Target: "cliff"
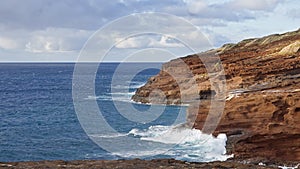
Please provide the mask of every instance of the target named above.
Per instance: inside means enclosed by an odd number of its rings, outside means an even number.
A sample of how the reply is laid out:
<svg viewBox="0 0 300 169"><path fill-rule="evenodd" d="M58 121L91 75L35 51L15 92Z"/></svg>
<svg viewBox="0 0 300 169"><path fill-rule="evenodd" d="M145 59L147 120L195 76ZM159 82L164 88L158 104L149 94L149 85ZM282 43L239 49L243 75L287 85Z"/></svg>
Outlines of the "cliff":
<svg viewBox="0 0 300 169"><path fill-rule="evenodd" d="M225 107L220 120L214 134L222 133L226 133L228 137L228 143L227 147L228 153L234 153L237 160L260 161L291 161L295 162L300 161L300 45L300 30L281 34L270 35L262 38L247 39L235 44L226 44L220 48L197 54L176 59L164 64L159 74L150 78L146 84L137 90L132 99L137 102L147 103L172 104L190 103L187 112L187 122L195 128L203 130L204 122L209 120L207 117L211 104L210 98L214 99L218 91L210 82L209 73L200 58L205 58L209 60L215 60L220 58L220 62L211 62L215 64L209 66L218 71L223 65L226 81L226 92L224 93L226 98ZM193 78L197 85L197 91L189 87ZM195 99L201 100L199 105L192 104ZM188 70L183 67L188 66ZM217 98L214 103L218 103Z"/></svg>

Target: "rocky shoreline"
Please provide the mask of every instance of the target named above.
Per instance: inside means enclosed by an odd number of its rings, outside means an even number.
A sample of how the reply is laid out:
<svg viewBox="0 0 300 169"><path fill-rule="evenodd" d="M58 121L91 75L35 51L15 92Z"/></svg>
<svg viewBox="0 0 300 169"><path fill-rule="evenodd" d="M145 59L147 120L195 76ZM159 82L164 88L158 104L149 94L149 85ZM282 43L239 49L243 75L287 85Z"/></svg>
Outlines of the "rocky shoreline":
<svg viewBox="0 0 300 169"><path fill-rule="evenodd" d="M0 163L0 168L17 169L40 169L49 168L53 169L58 168L89 169L93 168L102 169L133 169L137 168L152 169L162 168L167 169L183 168L192 169L200 168L211 169L231 169L235 168L242 169L272 169L279 168L277 164L249 164L229 161L223 162L197 163L193 163L171 159L161 159L149 160L133 159L131 160L87 160L65 161L47 161L25 162L20 162ZM295 166L293 163L288 166Z"/></svg>
<svg viewBox="0 0 300 169"><path fill-rule="evenodd" d="M213 134L224 133L228 136L227 149L228 154L234 153L234 160L252 162L256 163L260 161L285 163L292 162L296 163L300 161L300 43L300 28L299 30L282 34L269 35L261 38L247 39L235 44L226 44L220 48L201 53L180 58L171 61L164 64L161 71L155 76L150 78L146 84L137 90L132 99L137 102L145 103L164 104L181 104L186 103L190 104L187 111L187 124L195 128L206 132L207 125L212 118L207 118L212 104L217 105L223 101L225 102L224 110L220 116L219 123L215 126L210 127L214 129ZM217 73L223 66L224 70L224 77L217 77L221 79L225 77L226 83L226 90L223 94L224 98L220 100L216 96L219 90L215 85L211 85L210 77L210 73L202 59L216 60L220 57L220 62L211 62L215 64L210 66ZM197 85L197 90L190 90L192 80L196 81ZM181 75L178 77L174 78L174 75ZM195 99L199 101L194 104ZM187 66L188 70L183 68Z"/></svg>

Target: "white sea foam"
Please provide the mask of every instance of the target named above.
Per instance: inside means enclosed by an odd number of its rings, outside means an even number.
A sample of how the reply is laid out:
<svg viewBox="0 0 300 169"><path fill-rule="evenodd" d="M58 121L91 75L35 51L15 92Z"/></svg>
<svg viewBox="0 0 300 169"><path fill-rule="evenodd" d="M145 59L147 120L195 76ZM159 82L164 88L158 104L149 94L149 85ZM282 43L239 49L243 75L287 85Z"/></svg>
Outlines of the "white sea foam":
<svg viewBox="0 0 300 169"><path fill-rule="evenodd" d="M133 83L126 82L123 86L123 84L112 85L111 88L116 89L136 89L141 87L145 85L145 83L143 82L131 82Z"/></svg>
<svg viewBox="0 0 300 169"><path fill-rule="evenodd" d="M114 92L116 93L111 93L111 95L128 95L126 96L131 95L132 95L136 92L125 92L127 93L119 92Z"/></svg>
<svg viewBox="0 0 300 169"><path fill-rule="evenodd" d="M109 138L131 137L133 136L138 138L143 141L159 145L157 148L141 150L138 149L130 151L113 152L114 155L118 155L124 157L145 157L160 154L168 156L175 159L182 160L200 162L216 161L217 160L224 161L233 155L226 155L226 149L225 147L227 138L225 134L221 134L216 137L202 133L200 130L192 129L187 128L182 125L174 126L169 126L155 125L157 126L152 126L147 129L139 129L135 128L127 133L108 134L98 135L92 135L91 137L110 139ZM128 89L128 86L117 85L111 87L118 90L112 90L115 92L97 96L88 96L87 100L110 100L128 102L133 102L130 97L136 92L123 92L122 88L123 89ZM130 87L131 89L140 87L144 85L140 83L131 83Z"/></svg>
<svg viewBox="0 0 300 169"><path fill-rule="evenodd" d="M132 103L136 104L149 105L153 105L151 103L147 103L137 102L131 99L129 102Z"/></svg>
<svg viewBox="0 0 300 169"><path fill-rule="evenodd" d="M83 99L85 100L96 100L100 98L100 96L89 96L86 98Z"/></svg>
<svg viewBox="0 0 300 169"><path fill-rule="evenodd" d="M213 161L217 160L224 161L229 158L234 156L232 155L226 155L226 147L225 149L227 138L225 134L220 134L216 137L202 133L200 130L186 128L181 126L180 127L176 126L163 126L160 125L156 126L152 126L145 130L133 129L128 133L135 136L139 136L141 140L145 141L149 141L162 143L167 144L173 144L174 147L165 152L164 155L168 155L180 160L195 161ZM158 150L152 150L156 152Z"/></svg>
<svg viewBox="0 0 300 169"><path fill-rule="evenodd" d="M148 137L155 137L163 134L169 130L167 129L171 129L170 128L169 126L156 125L158 126L151 126L147 129L143 130L137 129L135 128L130 131L129 130L129 134L131 134L135 136Z"/></svg>
<svg viewBox="0 0 300 169"><path fill-rule="evenodd" d="M109 93L97 96L89 96L86 98L83 99L86 100L109 100L128 102L132 102L131 97L132 96L133 96L135 92L129 92L125 93L119 92L115 92L117 93Z"/></svg>
<svg viewBox="0 0 300 169"><path fill-rule="evenodd" d="M130 158L137 158L151 156L154 154L161 154L165 152L167 150L164 150L160 148L151 150L144 151L136 150L132 151L118 152L111 153L114 155Z"/></svg>
<svg viewBox="0 0 300 169"><path fill-rule="evenodd" d="M112 100L115 101L130 102L131 102L131 98L134 94L136 92L129 92L125 93L119 92L115 92L117 93L111 93L111 97L108 97Z"/></svg>
<svg viewBox="0 0 300 169"><path fill-rule="evenodd" d="M89 135L90 137L99 138L110 138L123 137L128 135L128 133L115 133L113 134L100 134L102 135L99 134Z"/></svg>
<svg viewBox="0 0 300 169"><path fill-rule="evenodd" d="M300 163L295 166L293 167L282 166L278 166L279 168L284 169L298 169L298 168L300 165Z"/></svg>
<svg viewBox="0 0 300 169"><path fill-rule="evenodd" d="M135 91L131 92L129 92L128 89L131 89L135 90L140 87L144 85L146 83L136 82L132 82L133 85L126 84L122 85L115 85L110 87L113 89L114 89L112 93L107 93L102 95L96 96L89 96L86 98L83 99L86 100L109 100L127 102L133 102L131 99L131 98L135 93ZM126 89L127 89L127 90L123 90Z"/></svg>

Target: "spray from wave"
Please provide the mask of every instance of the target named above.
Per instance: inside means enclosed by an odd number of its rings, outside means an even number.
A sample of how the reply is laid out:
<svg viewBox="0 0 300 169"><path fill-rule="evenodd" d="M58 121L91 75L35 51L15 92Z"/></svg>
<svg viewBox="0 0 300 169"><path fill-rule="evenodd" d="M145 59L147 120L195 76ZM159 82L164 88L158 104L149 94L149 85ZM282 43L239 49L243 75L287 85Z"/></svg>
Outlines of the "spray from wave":
<svg viewBox="0 0 300 169"><path fill-rule="evenodd" d="M233 156L234 155L226 155L226 144L227 138L225 134L220 134L216 137L202 133L200 130L187 128L182 124L175 126L165 126L161 125L151 126L146 129L139 129L135 128L128 132L128 136L136 137L143 141L151 142L156 143L161 143L169 146L172 145L172 148L167 150L160 155L161 157L172 158L179 160L194 162L224 161ZM142 158L148 156L152 154L157 154L157 151L163 150L163 147L159 148L158 149L143 151L139 151L125 152L115 153L116 155L120 155L124 157L137 157Z"/></svg>
<svg viewBox="0 0 300 169"><path fill-rule="evenodd" d="M114 155L130 158L173 158L186 161L195 162L225 161L234 155L226 155L226 144L227 138L225 134L220 134L216 137L202 133L200 130L188 128L181 124L175 126L155 125L146 128L134 128L126 133L110 134L94 135L90 137L105 139L115 139L117 140L123 137L134 137L145 143L154 145L155 149L146 148L143 150L139 149L135 149L117 152L111 153ZM134 83L129 89L121 85L111 86L114 89L112 93L108 93L98 96L90 96L85 100L106 100L127 102L132 103L131 98L137 88L143 85L142 83Z"/></svg>

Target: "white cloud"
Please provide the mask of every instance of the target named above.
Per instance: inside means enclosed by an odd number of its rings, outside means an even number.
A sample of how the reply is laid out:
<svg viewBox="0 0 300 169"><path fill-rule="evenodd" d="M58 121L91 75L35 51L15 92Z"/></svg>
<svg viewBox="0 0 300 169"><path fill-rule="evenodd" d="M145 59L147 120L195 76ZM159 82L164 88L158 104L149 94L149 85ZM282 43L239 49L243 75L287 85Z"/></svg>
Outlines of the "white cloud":
<svg viewBox="0 0 300 169"><path fill-rule="evenodd" d="M197 14L203 11L204 10L208 7L206 3L204 2L206 1L200 0L182 0L186 3L187 7L189 13L193 14Z"/></svg>
<svg viewBox="0 0 300 169"><path fill-rule="evenodd" d="M122 0L114 1L92 0L79 0L75 4L68 0L62 0L58 2L54 2L50 0L38 1L40 0L30 0L24 1L10 0L0 2L0 54L4 57L13 55L14 51L19 56L28 56L28 60L32 59L31 54L42 56L61 56L61 52L69 52L78 53L90 35L106 23L113 21L113 19L130 14L134 12L141 12L150 11L168 13L176 15L190 21L198 27L206 29L209 38L216 47L227 42L235 42L244 38L260 36L278 32L282 32L299 28L298 20L299 12L299 0L163 0ZM163 48L178 48L183 47L178 41L166 36L139 37L129 38L121 42L116 44L116 48L121 50L152 47ZM193 43L201 43L202 40L196 37L192 31L184 28L178 28L177 32L182 32ZM104 35L103 40L109 42L113 41L117 42L116 35ZM124 31L130 32L132 27L119 27ZM100 50L104 47L99 44L95 50ZM125 23L135 28L135 23L130 23ZM155 28L162 26L153 24Z"/></svg>
<svg viewBox="0 0 300 169"><path fill-rule="evenodd" d="M288 14L286 15L294 19L300 19L300 10L295 8L292 8L291 10L290 8L288 12L285 12Z"/></svg>
<svg viewBox="0 0 300 169"><path fill-rule="evenodd" d="M17 44L16 41L13 40L13 39L2 37L0 37L0 48L8 50L16 49L17 48Z"/></svg>
<svg viewBox="0 0 300 169"><path fill-rule="evenodd" d="M273 10L277 5L280 1L278 0L234 0L231 2L229 2L230 6L234 9L239 10L243 9L254 10L264 10L268 11L269 10Z"/></svg>
<svg viewBox="0 0 300 169"><path fill-rule="evenodd" d="M118 48L124 49L129 48L143 48L147 47L148 42L149 44L149 39L144 37L130 37L132 38L122 39L116 39L116 43L115 47Z"/></svg>
<svg viewBox="0 0 300 169"><path fill-rule="evenodd" d="M79 50L83 47L84 43L88 38L91 34L93 32L81 30L67 29L52 28L48 28L48 29L30 32L26 32L28 33L24 36L23 34L23 39L19 39L18 43L22 44L23 45L19 45L19 50L23 50L29 52L36 53L67 52L71 52L75 51L79 52ZM17 32L15 31L15 33L19 33Z"/></svg>
<svg viewBox="0 0 300 169"><path fill-rule="evenodd" d="M122 48L120 49L131 48L164 48L169 47L167 48L183 47L183 45L177 42L171 38L165 35L160 36L156 35L149 35L147 36L142 36L129 38L124 40L116 39L117 45L116 43L116 48Z"/></svg>
<svg viewBox="0 0 300 169"><path fill-rule="evenodd" d="M184 47L184 45L169 37L165 35L161 36L161 37L159 41L158 41L155 39L151 39L151 41L148 45L149 47L162 48L167 48L165 47L171 48L180 47Z"/></svg>
<svg viewBox="0 0 300 169"><path fill-rule="evenodd" d="M56 41L55 39L50 37L50 38L39 36L35 37L34 36L33 40L32 40L25 45L25 50L29 52L36 53L53 52L66 52L66 50L64 50L60 49L61 43Z"/></svg>

